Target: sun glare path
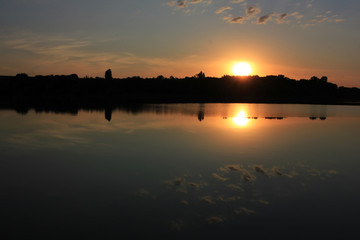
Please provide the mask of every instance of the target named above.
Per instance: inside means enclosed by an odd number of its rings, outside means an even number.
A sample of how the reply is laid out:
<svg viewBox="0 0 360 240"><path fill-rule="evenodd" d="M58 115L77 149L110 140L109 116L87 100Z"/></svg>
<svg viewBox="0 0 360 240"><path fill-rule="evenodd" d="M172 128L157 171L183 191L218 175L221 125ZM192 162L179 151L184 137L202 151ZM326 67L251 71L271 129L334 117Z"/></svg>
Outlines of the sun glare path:
<svg viewBox="0 0 360 240"><path fill-rule="evenodd" d="M250 120L249 120L244 111L240 111L238 115L233 118L234 123L239 126L244 126L248 124Z"/></svg>
<svg viewBox="0 0 360 240"><path fill-rule="evenodd" d="M242 63L238 63L233 66L233 73L238 76L247 76L251 74L252 73L252 69L251 65L245 62L240 62Z"/></svg>

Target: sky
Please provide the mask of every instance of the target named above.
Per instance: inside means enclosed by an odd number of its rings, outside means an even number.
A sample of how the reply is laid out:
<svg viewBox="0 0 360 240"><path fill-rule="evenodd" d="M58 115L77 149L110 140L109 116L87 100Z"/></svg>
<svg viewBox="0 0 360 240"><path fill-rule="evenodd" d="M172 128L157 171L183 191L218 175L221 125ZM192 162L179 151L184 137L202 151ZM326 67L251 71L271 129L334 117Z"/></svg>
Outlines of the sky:
<svg viewBox="0 0 360 240"><path fill-rule="evenodd" d="M30 75L69 74L75 73L82 77L103 77L106 70L111 68L114 77L122 78L131 76L154 77L159 75L179 77L192 76L202 71L208 76L219 77L226 75L233 75L232 68L236 62L249 62L253 68L253 75L265 76L282 74L293 79L308 79L312 76L327 76L330 82L349 87L360 87L360 0L354 0L30 0L0 0L0 75L14 75L18 73L26 73Z"/></svg>

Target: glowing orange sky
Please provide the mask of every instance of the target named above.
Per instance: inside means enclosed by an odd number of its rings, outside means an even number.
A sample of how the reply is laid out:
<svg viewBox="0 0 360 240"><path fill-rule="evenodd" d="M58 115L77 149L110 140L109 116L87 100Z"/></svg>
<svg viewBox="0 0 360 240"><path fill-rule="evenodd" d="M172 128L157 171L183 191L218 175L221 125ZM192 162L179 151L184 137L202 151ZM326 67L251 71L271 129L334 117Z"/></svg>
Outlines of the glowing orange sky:
<svg viewBox="0 0 360 240"><path fill-rule="evenodd" d="M207 76L220 77L227 74L232 75L233 64L237 62L249 62L253 68L253 74L262 76L282 74L294 79L309 78L313 76L328 76L329 81L340 85L360 87L360 54L360 31L358 27L359 19L360 0L339 1L335 0L273 0L270 4L268 0L218 1L201 0L197 1L187 0L174 1L168 0L147 1L143 0L105 1L85 1L55 0L50 2L39 0L27 1L13 0L4 2L0 11L0 50L2 54L0 61L0 75L14 75L20 72L24 72L30 75L47 74L70 74L75 73L81 76L103 76L105 69L112 68L114 77L126 77L131 76L154 77L159 75L180 77L191 76L203 70Z"/></svg>

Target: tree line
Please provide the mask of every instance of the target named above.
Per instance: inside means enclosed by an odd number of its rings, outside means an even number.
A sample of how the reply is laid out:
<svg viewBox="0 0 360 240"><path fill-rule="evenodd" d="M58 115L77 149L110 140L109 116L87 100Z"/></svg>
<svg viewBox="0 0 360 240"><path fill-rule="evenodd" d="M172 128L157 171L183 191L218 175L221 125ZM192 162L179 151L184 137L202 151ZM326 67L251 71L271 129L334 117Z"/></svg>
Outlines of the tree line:
<svg viewBox="0 0 360 240"><path fill-rule="evenodd" d="M76 74L66 75L52 75L31 77L24 73L9 77L0 77L0 108L21 108L25 109L39 107L44 109L54 107L67 109L92 108L107 108L124 104L143 103L245 103L291 103L324 104L360 104L360 89L340 87L333 83L328 82L327 77L313 77L309 79L293 80L282 75L261 77L257 76L242 77L225 75L219 78L208 77L202 72L190 77L180 78L159 76L154 78L142 78L138 76L123 78L113 78L109 69L103 77L89 78L90 77L80 78Z"/></svg>

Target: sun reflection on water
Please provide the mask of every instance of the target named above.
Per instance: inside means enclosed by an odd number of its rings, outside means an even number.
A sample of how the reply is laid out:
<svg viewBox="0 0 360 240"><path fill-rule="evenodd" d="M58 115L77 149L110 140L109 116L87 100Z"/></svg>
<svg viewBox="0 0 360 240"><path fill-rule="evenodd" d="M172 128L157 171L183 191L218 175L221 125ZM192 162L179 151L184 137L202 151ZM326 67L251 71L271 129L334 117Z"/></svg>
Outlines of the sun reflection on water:
<svg viewBox="0 0 360 240"><path fill-rule="evenodd" d="M243 111L240 111L238 115L233 118L234 123L238 126L244 126L248 125L248 124L250 120L246 115L247 114Z"/></svg>

